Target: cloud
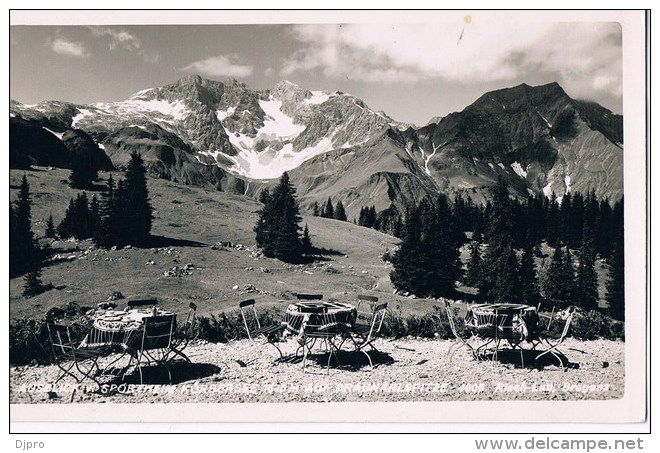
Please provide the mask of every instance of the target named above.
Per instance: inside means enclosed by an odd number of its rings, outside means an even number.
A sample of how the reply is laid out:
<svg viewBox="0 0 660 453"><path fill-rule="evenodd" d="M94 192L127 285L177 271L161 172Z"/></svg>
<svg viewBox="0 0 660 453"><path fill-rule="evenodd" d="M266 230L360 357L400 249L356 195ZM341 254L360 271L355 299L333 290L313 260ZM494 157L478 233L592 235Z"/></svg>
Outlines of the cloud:
<svg viewBox="0 0 660 453"><path fill-rule="evenodd" d="M143 47L141 40L129 32L124 29L115 29L110 27L90 26L89 29L96 38L110 38L108 46L109 50L123 49L135 53L145 60L145 61L154 63L159 60L159 55L146 51Z"/></svg>
<svg viewBox="0 0 660 453"><path fill-rule="evenodd" d="M191 72L203 74L208 76L223 77L233 77L240 78L249 76L253 73L254 67L239 61L239 57L234 54L229 55L223 55L206 58L206 59L194 62L180 70L187 72Z"/></svg>
<svg viewBox="0 0 660 453"><path fill-rule="evenodd" d="M581 92L606 91L620 93L622 76L621 29L617 23L531 23L512 17L499 21L480 22L477 17L471 23L393 24L304 25L292 27L291 34L301 47L284 61L280 72L285 77L297 71L320 70L327 78L349 78L372 82L413 82L437 79L462 83L504 81L523 78L532 74L556 75L559 83L572 86Z"/></svg>
<svg viewBox="0 0 660 453"><path fill-rule="evenodd" d="M70 41L66 39L62 38L55 38L50 42L50 46L53 51L58 54L70 56L80 58L84 58L90 55L85 48L81 43Z"/></svg>

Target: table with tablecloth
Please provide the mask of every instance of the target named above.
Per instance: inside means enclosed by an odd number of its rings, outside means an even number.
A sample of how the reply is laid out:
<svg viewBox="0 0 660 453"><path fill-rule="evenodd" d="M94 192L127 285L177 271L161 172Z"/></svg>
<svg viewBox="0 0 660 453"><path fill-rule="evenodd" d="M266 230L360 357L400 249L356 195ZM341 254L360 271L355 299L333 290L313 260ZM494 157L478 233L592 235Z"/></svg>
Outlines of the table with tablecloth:
<svg viewBox="0 0 660 453"><path fill-rule="evenodd" d="M108 310L100 312L94 319L92 328L79 347L118 347L127 349L142 330L143 320L148 317L155 316L175 316L173 313L154 307L152 308L136 308L118 311L116 310Z"/></svg>
<svg viewBox="0 0 660 453"><path fill-rule="evenodd" d="M324 332L334 332L347 331L351 329L355 322L357 317L357 311L356 307L350 304L338 302L298 302L290 304L286 310L284 323L287 330L297 335L305 333Z"/></svg>

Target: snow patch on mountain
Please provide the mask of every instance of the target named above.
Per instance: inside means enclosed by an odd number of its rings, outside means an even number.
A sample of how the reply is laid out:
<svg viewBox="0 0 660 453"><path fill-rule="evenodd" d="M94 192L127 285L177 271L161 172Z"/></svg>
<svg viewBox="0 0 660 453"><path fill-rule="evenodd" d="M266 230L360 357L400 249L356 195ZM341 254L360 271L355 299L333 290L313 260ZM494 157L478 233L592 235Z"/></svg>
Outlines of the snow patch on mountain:
<svg viewBox="0 0 660 453"><path fill-rule="evenodd" d="M318 105L323 103L330 99L332 97L330 93L325 92L321 91L311 91L312 95L312 96L304 101L308 105Z"/></svg>
<svg viewBox="0 0 660 453"><path fill-rule="evenodd" d="M266 151L259 152L253 151L251 146L253 139L242 134L229 134L231 143L239 150L236 156L223 156L233 162L234 166L228 170L239 175L255 179L271 179L279 177L283 172L292 170L300 166L303 162L333 149L331 137L324 137L315 145L296 152L293 151L293 144L287 143L279 151L269 147ZM219 153L202 153L212 156L217 159Z"/></svg>
<svg viewBox="0 0 660 453"><path fill-rule="evenodd" d="M566 193L569 193L571 189L571 179L569 175L566 175L564 179L564 181L566 189Z"/></svg>
<svg viewBox="0 0 660 453"><path fill-rule="evenodd" d="M536 112L543 120L548 126L551 130L552 128L552 124L537 110Z"/></svg>
<svg viewBox="0 0 660 453"><path fill-rule="evenodd" d="M521 178L526 179L527 177L527 172L523 169L521 164L520 163L516 161L511 164L511 167L517 175L519 175Z"/></svg>
<svg viewBox="0 0 660 453"><path fill-rule="evenodd" d="M156 100L130 99L126 101L111 103L97 103L92 106L107 113L111 113L119 115L130 114L143 111L157 112L162 115L171 117L175 121L181 121L190 113L188 109L182 101L171 102L164 100Z"/></svg>
<svg viewBox="0 0 660 453"><path fill-rule="evenodd" d="M223 121L225 119L229 116L233 115L234 111L235 113L235 109L234 107L230 107L226 110L217 110L216 112L216 116L219 121Z"/></svg>
<svg viewBox="0 0 660 453"><path fill-rule="evenodd" d="M59 139L62 140L64 133L59 133L52 130L48 128L44 127L43 129L44 129L54 135Z"/></svg>
<svg viewBox="0 0 660 453"><path fill-rule="evenodd" d="M281 111L282 101L271 99L265 101L259 99L259 104L261 108L267 116L264 121L264 126L257 132L257 137L262 134L268 135L272 137L288 138L296 136L306 129L304 125L295 124L293 119Z"/></svg>
<svg viewBox="0 0 660 453"><path fill-rule="evenodd" d="M83 119L88 116L92 116L93 112L92 111L88 109L80 108L78 114L72 118L71 126L72 128L76 128L77 124Z"/></svg>

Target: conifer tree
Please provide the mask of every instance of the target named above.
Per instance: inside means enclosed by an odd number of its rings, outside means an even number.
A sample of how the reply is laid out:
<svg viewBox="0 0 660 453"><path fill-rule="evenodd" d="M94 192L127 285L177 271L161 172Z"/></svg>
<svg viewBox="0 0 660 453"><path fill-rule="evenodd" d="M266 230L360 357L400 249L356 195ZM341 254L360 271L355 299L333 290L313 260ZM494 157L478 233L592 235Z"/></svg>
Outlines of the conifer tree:
<svg viewBox="0 0 660 453"><path fill-rule="evenodd" d="M347 219L345 209L341 200L339 200L334 211L334 218L337 220L346 221Z"/></svg>
<svg viewBox="0 0 660 453"><path fill-rule="evenodd" d="M113 177L110 173L104 190L101 195L101 200L99 203L99 222L98 227L93 237L95 245L106 248L110 247L118 242L117 236L119 227L118 222L119 209L116 205L115 195L116 189Z"/></svg>
<svg viewBox="0 0 660 453"><path fill-rule="evenodd" d="M610 315L616 319L625 320L625 271L624 266L625 256L623 227L621 227L618 232L614 246L610 269L609 280L607 284L607 288L606 299L608 303Z"/></svg>
<svg viewBox="0 0 660 453"><path fill-rule="evenodd" d="M71 164L71 172L69 178L69 183L70 187L78 189L89 189L93 188L93 182L98 178L98 173L90 155L86 152L75 152Z"/></svg>
<svg viewBox="0 0 660 453"><path fill-rule="evenodd" d="M296 199L296 190L290 181L288 173L284 172L280 179L279 183L272 192L269 202L259 213L257 223L254 228L256 236L257 245L262 248L265 255L269 257L274 257L286 262L296 262L301 259L303 252L303 246L300 234L300 228L299 224L302 219L300 215L298 203Z"/></svg>
<svg viewBox="0 0 660 453"><path fill-rule="evenodd" d="M27 176L24 173L21 183L17 199L13 202L13 207L10 206L10 246L9 250L10 258L10 276L16 276L37 269L41 263L41 253L31 228L31 197L29 184L27 180Z"/></svg>
<svg viewBox="0 0 660 453"><path fill-rule="evenodd" d="M116 196L121 199L123 206L123 216L124 226L121 230L122 234L122 245L130 244L137 245L143 245L149 242L152 223L152 217L153 209L149 201L145 167L143 159L139 153L133 152L128 164L123 185Z"/></svg>
<svg viewBox="0 0 660 453"><path fill-rule="evenodd" d="M54 238L56 234L54 223L52 215L50 215L47 221L45 230L44 235L47 238Z"/></svg>
<svg viewBox="0 0 660 453"><path fill-rule="evenodd" d="M27 298L33 297L44 292L44 286L41 280L41 268L36 268L26 274L25 279L24 285L23 296Z"/></svg>
<svg viewBox="0 0 660 453"><path fill-rule="evenodd" d="M325 218L334 218L334 208L331 200L329 196L328 199L326 203L323 208L321 216Z"/></svg>
<svg viewBox="0 0 660 453"><path fill-rule="evenodd" d="M317 201L315 201L313 205L313 207L312 212L313 216L318 216L320 215L319 206Z"/></svg>
<svg viewBox="0 0 660 453"><path fill-rule="evenodd" d="M303 230L303 235L301 240L302 244L302 251L307 254L311 253L313 248L310 235L309 232L308 226L306 223Z"/></svg>
<svg viewBox="0 0 660 453"><path fill-rule="evenodd" d="M521 302L531 305L537 305L540 299L539 284L534 257L534 247L530 241L528 241L521 258L519 275L521 288Z"/></svg>
<svg viewBox="0 0 660 453"><path fill-rule="evenodd" d="M520 292L520 284L518 280L518 263L512 248L513 238L513 219L514 209L509 197L508 188L504 179L500 176L496 185L493 189L493 197L486 234L487 247L484 254L484 272L480 287L480 295L494 301L502 301L510 299Z"/></svg>
<svg viewBox="0 0 660 453"><path fill-rule="evenodd" d="M450 210L446 197L441 195L435 204L424 199L416 208L409 208L406 217L404 236L400 247L391 258L394 268L390 275L391 281L397 289L410 292L422 297L451 297L455 291L454 284L461 276L462 272L458 247L455 234L450 224L442 221Z"/></svg>
<svg viewBox="0 0 660 453"><path fill-rule="evenodd" d="M567 308L571 304L572 298L574 275L572 269L572 261L570 255L566 257L564 252L561 247L556 246L550 263L546 270L543 281L543 290L545 299L552 305L559 309Z"/></svg>
<svg viewBox="0 0 660 453"><path fill-rule="evenodd" d="M575 303L585 310L594 310L598 308L598 279L595 268L595 255L592 244L593 242L593 235L591 229L585 221L585 226L583 232L582 242L579 250L578 257L579 261L576 275L575 290Z"/></svg>
<svg viewBox="0 0 660 453"><path fill-rule="evenodd" d="M483 285L480 284L484 271L480 248L481 244L475 240L470 243L469 249L470 255L464 280L466 285L479 288Z"/></svg>
<svg viewBox="0 0 660 453"><path fill-rule="evenodd" d="M266 204L269 202L270 198L270 192L268 188L266 187L260 192L259 197L259 202L260 202L265 205Z"/></svg>

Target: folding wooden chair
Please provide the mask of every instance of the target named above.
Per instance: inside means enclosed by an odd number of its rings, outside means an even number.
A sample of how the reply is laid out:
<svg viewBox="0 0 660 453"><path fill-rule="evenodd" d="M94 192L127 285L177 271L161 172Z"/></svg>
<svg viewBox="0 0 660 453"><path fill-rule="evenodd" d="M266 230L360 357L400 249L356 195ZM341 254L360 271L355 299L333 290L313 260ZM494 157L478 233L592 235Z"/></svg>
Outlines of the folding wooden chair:
<svg viewBox="0 0 660 453"><path fill-rule="evenodd" d="M455 320L453 311L450 304L449 300L445 299L444 302L445 309L449 325L453 335L460 343L455 343L450 346L448 353L449 358L451 358L454 346L463 346L469 349L475 359L479 359L477 352L464 338L459 335Z"/></svg>
<svg viewBox="0 0 660 453"><path fill-rule="evenodd" d="M186 362L191 363L191 361L183 351L194 337L194 324L196 315L197 305L191 302L189 305L189 309L187 317L182 330L182 336L178 338L173 338L171 348L170 346L170 351L174 356L178 356L184 359Z"/></svg>
<svg viewBox="0 0 660 453"><path fill-rule="evenodd" d="M98 364L98 359L104 355L104 351L98 348L77 348L74 343L70 328L69 326L54 324L47 325L54 360L56 364L62 371L61 375L57 379L55 383L59 382L64 376L72 376L78 384L82 382L87 378L93 380L100 388L100 384L95 375L102 372ZM73 371L75 369L82 377L76 376ZM96 373L93 371L96 367Z"/></svg>
<svg viewBox="0 0 660 453"><path fill-rule="evenodd" d="M552 317L547 328L536 333L534 337L530 340L532 344L532 349L536 350L537 347L544 344L548 346L548 348L536 356L535 360L537 363L539 359L549 353L556 358L563 371L567 371L564 362L565 357L562 352L557 349L563 342L567 336L575 313L574 307L570 307L562 331L558 334L550 330L552 319Z"/></svg>
<svg viewBox="0 0 660 453"><path fill-rule="evenodd" d="M368 323L364 323L356 322L353 327L349 332L349 338L353 343L356 351L359 351L366 355L370 365L373 369L373 363L371 357L365 349L368 347L372 350L378 352L377 348L373 344L374 339L381 330L388 303L375 304L378 300L378 297L358 295L359 302L364 300L374 302L374 305L370 315L370 319ZM358 313L359 311L359 303L358 304Z"/></svg>
<svg viewBox="0 0 660 453"><path fill-rule="evenodd" d="M142 335L130 346L128 351L132 358L136 360L136 365L140 375L140 383L143 384L143 376L142 369L143 365L149 365L153 364L166 366L168 373L169 381L171 384L171 374L169 366L172 342L172 338L175 327L175 315L165 315L163 316L152 316L144 318L142 331Z"/></svg>
<svg viewBox="0 0 660 453"><path fill-rule="evenodd" d="M239 303L239 307L244 325L249 339L252 340L260 336L264 338L266 342L276 348L280 356L278 360L283 359L283 354L276 342L279 338L278 337L285 328L285 325L281 323L274 323L262 326L259 320L258 314L255 306L256 302L253 298ZM249 323L250 314L246 315L246 312L252 312L252 319ZM254 328L249 328L251 323Z"/></svg>

